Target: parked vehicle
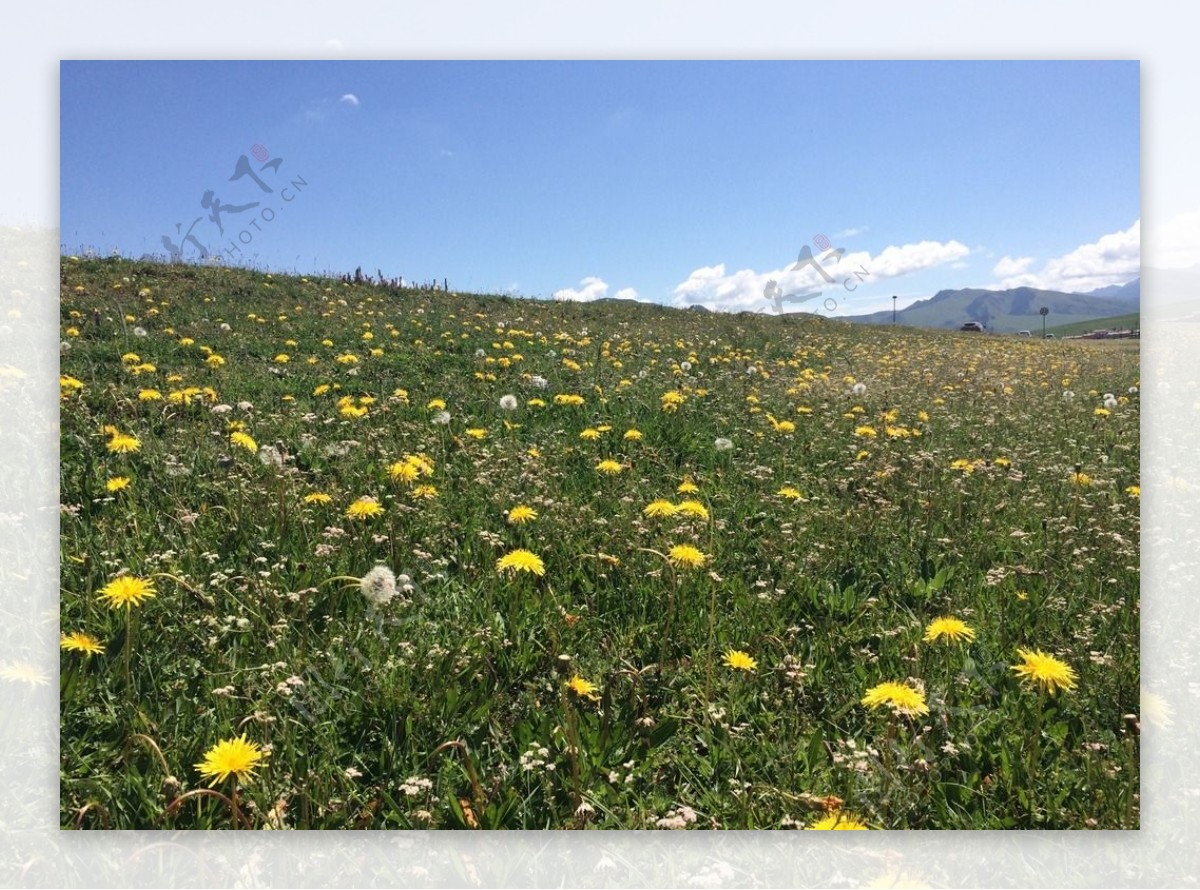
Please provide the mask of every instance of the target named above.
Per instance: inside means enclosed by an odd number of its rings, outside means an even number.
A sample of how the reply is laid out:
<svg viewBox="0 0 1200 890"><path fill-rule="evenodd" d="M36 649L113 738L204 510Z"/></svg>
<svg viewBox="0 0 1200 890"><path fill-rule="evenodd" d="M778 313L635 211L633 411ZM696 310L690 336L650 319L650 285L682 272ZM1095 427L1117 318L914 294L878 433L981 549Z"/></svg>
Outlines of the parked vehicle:
<svg viewBox="0 0 1200 890"><path fill-rule="evenodd" d="M1025 336L1027 337L1032 336L1031 331L1027 330L1022 330L1018 332L1018 336Z"/></svg>
<svg viewBox="0 0 1200 890"><path fill-rule="evenodd" d="M959 330L961 331L980 332L984 332L983 326L978 322L970 321L972 322L967 322L962 325Z"/></svg>

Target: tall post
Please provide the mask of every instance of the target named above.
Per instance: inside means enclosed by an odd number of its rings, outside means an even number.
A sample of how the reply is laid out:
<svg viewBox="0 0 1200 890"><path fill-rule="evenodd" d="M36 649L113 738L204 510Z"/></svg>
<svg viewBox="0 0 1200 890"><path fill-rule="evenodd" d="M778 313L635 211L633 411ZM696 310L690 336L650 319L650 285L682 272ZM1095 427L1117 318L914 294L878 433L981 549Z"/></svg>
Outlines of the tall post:
<svg viewBox="0 0 1200 890"><path fill-rule="evenodd" d="M895 325L897 321L897 301L898 297L895 295L893 295L893 325Z"/></svg>
<svg viewBox="0 0 1200 890"><path fill-rule="evenodd" d="M1043 319L1043 339L1046 339L1046 318L1049 313L1049 308L1044 306L1040 308L1039 312Z"/></svg>

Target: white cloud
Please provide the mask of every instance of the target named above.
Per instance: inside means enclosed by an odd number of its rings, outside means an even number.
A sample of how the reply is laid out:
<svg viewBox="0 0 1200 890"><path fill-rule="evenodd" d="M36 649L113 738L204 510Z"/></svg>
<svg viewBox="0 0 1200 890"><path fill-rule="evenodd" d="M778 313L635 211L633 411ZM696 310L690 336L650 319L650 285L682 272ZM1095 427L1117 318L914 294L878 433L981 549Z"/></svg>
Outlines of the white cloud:
<svg viewBox="0 0 1200 890"><path fill-rule="evenodd" d="M592 301L607 296L608 284L598 277L589 276L580 280L580 289L565 288L553 292L553 300L584 302Z"/></svg>
<svg viewBox="0 0 1200 890"><path fill-rule="evenodd" d="M351 105L353 107L357 107L360 105L360 101L356 95L351 93L346 93L339 100L339 102Z"/></svg>
<svg viewBox="0 0 1200 890"><path fill-rule="evenodd" d="M841 230L835 233L830 237L836 242L840 239L851 238L869 231L869 226L862 226L860 227L852 227Z"/></svg>
<svg viewBox="0 0 1200 890"><path fill-rule="evenodd" d="M1172 268L1187 268L1200 264L1200 209L1176 215L1161 225L1148 229L1146 247L1146 266L1163 269Z"/></svg>
<svg viewBox="0 0 1200 890"><path fill-rule="evenodd" d="M1013 258L1006 255L996 264L993 270L993 274L1001 278L1006 278L1019 275L1025 272L1034 261L1034 257L1029 257Z"/></svg>
<svg viewBox="0 0 1200 890"><path fill-rule="evenodd" d="M640 299L636 290L630 287L627 287L617 291L614 295L614 299L640 300Z"/></svg>
<svg viewBox="0 0 1200 890"><path fill-rule="evenodd" d="M809 264L795 271L793 263L783 269L761 272L747 268L727 275L724 264L698 268L674 289L673 305L682 307L699 304L716 311L775 311L774 303L763 293L772 280L787 298L783 311L804 311L816 308L815 300L825 291L840 290L848 279L855 288L859 282L883 281L959 260L971 251L959 242L952 240L947 242L926 241L900 246L890 246L873 257L866 251L845 254L836 262L830 259L820 263L834 281L828 282ZM817 254L813 257L820 260L825 254Z"/></svg>
<svg viewBox="0 0 1200 890"><path fill-rule="evenodd" d="M1104 235L1094 242L1081 245L1065 255L1049 260L1039 272L1015 271L1005 276L1001 269L1008 257L998 263L994 272L1002 280L993 286L1002 289L1026 286L1043 289L1082 293L1106 286L1126 283L1140 275L1140 219L1125 230Z"/></svg>

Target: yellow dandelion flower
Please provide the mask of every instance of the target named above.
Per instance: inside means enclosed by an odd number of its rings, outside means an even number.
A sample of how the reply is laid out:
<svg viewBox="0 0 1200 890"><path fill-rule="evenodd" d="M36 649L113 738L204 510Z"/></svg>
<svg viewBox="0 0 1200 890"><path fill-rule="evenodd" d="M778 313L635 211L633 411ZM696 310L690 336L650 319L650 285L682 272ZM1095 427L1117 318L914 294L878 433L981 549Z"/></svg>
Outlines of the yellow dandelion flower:
<svg viewBox="0 0 1200 890"><path fill-rule="evenodd" d="M87 634L80 632L75 632L68 635L63 635L60 639L60 646L63 650L83 652L85 655L100 654L104 653L104 646L94 638Z"/></svg>
<svg viewBox="0 0 1200 890"><path fill-rule="evenodd" d="M194 765L203 777L211 777L210 788L233 775L240 782L245 782L252 777L254 771L268 755L260 746L250 741L244 735L238 738L221 741L207 751L203 761Z"/></svg>
<svg viewBox="0 0 1200 890"><path fill-rule="evenodd" d="M140 451L141 444L139 440L134 436L113 431L114 432L107 445L108 452L117 453L128 453Z"/></svg>
<svg viewBox="0 0 1200 890"><path fill-rule="evenodd" d="M729 649L724 654L723 663L731 669L752 672L757 668L757 661L744 651L739 650Z"/></svg>
<svg viewBox="0 0 1200 890"><path fill-rule="evenodd" d="M607 459L598 463L595 468L598 471L610 475L620 474L624 468L619 462Z"/></svg>
<svg viewBox="0 0 1200 890"><path fill-rule="evenodd" d="M438 489L433 485L429 484L417 485L412 490L412 497L419 499L435 499L438 495Z"/></svg>
<svg viewBox="0 0 1200 890"><path fill-rule="evenodd" d="M517 505L508 512L507 521L512 524L520 524L537 518L538 514L536 510L526 505Z"/></svg>
<svg viewBox="0 0 1200 890"><path fill-rule="evenodd" d="M871 708L885 706L890 707L895 713L911 716L928 714L929 710L923 694L907 684L889 681L879 684L867 691L860 703Z"/></svg>
<svg viewBox="0 0 1200 890"><path fill-rule="evenodd" d="M596 694L598 686L576 674L572 679L565 684L569 690L577 696L589 698L594 700L598 698Z"/></svg>
<svg viewBox="0 0 1200 890"><path fill-rule="evenodd" d="M407 460L404 460L393 463L388 469L389 475L393 480L408 483L415 481L420 476L420 469L413 463Z"/></svg>
<svg viewBox="0 0 1200 890"><path fill-rule="evenodd" d="M599 430L592 428L588 428L580 432L579 438L583 440L597 440L602 437Z"/></svg>
<svg viewBox="0 0 1200 890"><path fill-rule="evenodd" d="M162 400L162 394L156 389L150 389L139 390L138 399L144 402Z"/></svg>
<svg viewBox="0 0 1200 890"><path fill-rule="evenodd" d="M810 826L805 830L869 830L865 823L848 813L839 811L825 816Z"/></svg>
<svg viewBox="0 0 1200 890"><path fill-rule="evenodd" d="M108 479L106 483L106 490L111 493L117 492L127 488L130 484L131 480L127 477L120 476Z"/></svg>
<svg viewBox="0 0 1200 890"><path fill-rule="evenodd" d="M1081 487L1090 487L1093 483L1092 478L1085 473L1081 472L1075 472L1069 477L1071 483Z"/></svg>
<svg viewBox="0 0 1200 890"><path fill-rule="evenodd" d="M777 496L783 497L789 499L795 500L799 499L803 496L800 491L794 487L790 486L784 486L777 492Z"/></svg>
<svg viewBox="0 0 1200 890"><path fill-rule="evenodd" d="M676 506L675 512L705 520L709 519L709 513L704 505L698 501L694 500L685 500Z"/></svg>
<svg viewBox="0 0 1200 890"><path fill-rule="evenodd" d="M691 545L675 545L668 551L668 559L671 564L679 567L698 568L703 566L708 558L703 552Z"/></svg>
<svg viewBox="0 0 1200 890"><path fill-rule="evenodd" d="M127 575L123 575L116 578L100 590L99 595L101 599L106 601L112 608L127 607L141 604L144 599L156 597L156 592L151 582L146 580Z"/></svg>
<svg viewBox="0 0 1200 890"><path fill-rule="evenodd" d="M285 353L279 353L274 358L274 362L280 364L287 364L290 360L290 356Z"/></svg>
<svg viewBox="0 0 1200 890"><path fill-rule="evenodd" d="M960 640L973 641L975 637L975 631L959 619L952 617L938 617L926 627L923 638L924 642L934 642L942 638L955 643Z"/></svg>
<svg viewBox="0 0 1200 890"><path fill-rule="evenodd" d="M240 447L252 453L257 453L258 449L257 443L250 435L239 430L231 433L229 439L231 443Z"/></svg>
<svg viewBox="0 0 1200 890"><path fill-rule="evenodd" d="M222 367L227 361L221 356L214 353L206 358L206 364L213 368Z"/></svg>
<svg viewBox="0 0 1200 890"><path fill-rule="evenodd" d="M668 517L674 515L677 511L677 507L669 501L661 499L657 499L646 506L642 512L649 517Z"/></svg>
<svg viewBox="0 0 1200 890"><path fill-rule="evenodd" d="M623 439L627 441L637 441L643 439L643 435L638 429L629 429L623 434Z"/></svg>
<svg viewBox="0 0 1200 890"><path fill-rule="evenodd" d="M517 549L498 559L496 565L497 571L514 575L519 572L526 572L541 577L545 572L544 564L540 557L527 549Z"/></svg>
<svg viewBox="0 0 1200 890"><path fill-rule="evenodd" d="M862 438L868 438L872 439L876 438L878 434L874 427L867 425L863 425L855 428L855 436Z"/></svg>
<svg viewBox="0 0 1200 890"><path fill-rule="evenodd" d="M1140 485L1133 485L1125 488L1125 493L1132 497L1136 499L1140 499Z"/></svg>
<svg viewBox="0 0 1200 890"><path fill-rule="evenodd" d="M377 516L383 513L384 509L375 498L368 496L357 498L347 509L345 516L350 519L365 520Z"/></svg>
<svg viewBox="0 0 1200 890"><path fill-rule="evenodd" d="M465 433L472 438L479 440L486 438L487 434L487 430L482 428L472 428L465 430Z"/></svg>
<svg viewBox="0 0 1200 890"><path fill-rule="evenodd" d="M1023 662L1010 668L1022 681L1035 685L1039 685L1049 694L1054 695L1059 688L1070 690L1075 687L1076 673L1069 665L1053 656L1037 650L1018 649L1017 653Z"/></svg>
<svg viewBox="0 0 1200 890"><path fill-rule="evenodd" d="M584 404L585 400L583 396L575 394L559 394L554 397L554 404L562 406L579 406ZM530 404L533 404L531 399Z"/></svg>
<svg viewBox="0 0 1200 890"><path fill-rule="evenodd" d="M302 498L302 502L307 505L318 504L329 504L332 500L331 496L327 494L319 492L315 492L306 495Z"/></svg>
<svg viewBox="0 0 1200 890"><path fill-rule="evenodd" d="M1099 417L1106 417L1110 415L1110 409L1099 407L1094 409L1093 414Z"/></svg>
<svg viewBox="0 0 1200 890"><path fill-rule="evenodd" d="M699 492L699 487L689 478L685 478L677 488L677 493L684 494L691 494Z"/></svg>

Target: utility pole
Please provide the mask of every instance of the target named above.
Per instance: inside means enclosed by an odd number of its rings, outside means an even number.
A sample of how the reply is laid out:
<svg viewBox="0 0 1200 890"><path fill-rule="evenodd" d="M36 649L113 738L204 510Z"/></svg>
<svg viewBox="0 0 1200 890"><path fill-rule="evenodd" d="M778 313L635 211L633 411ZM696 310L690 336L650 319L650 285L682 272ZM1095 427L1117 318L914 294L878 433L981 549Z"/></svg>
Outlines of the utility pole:
<svg viewBox="0 0 1200 890"><path fill-rule="evenodd" d="M893 295L893 325L896 325L897 319L897 301L898 297L895 295Z"/></svg>

